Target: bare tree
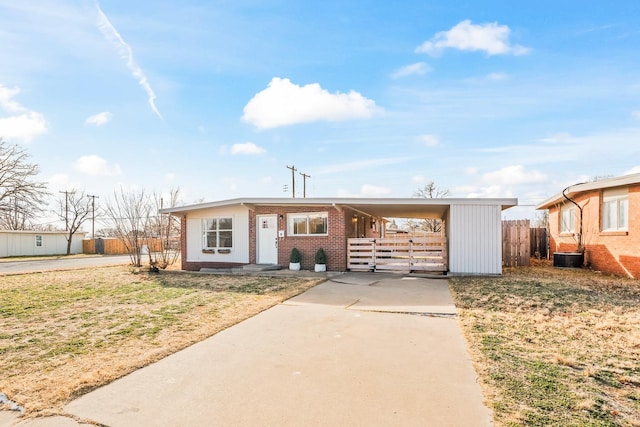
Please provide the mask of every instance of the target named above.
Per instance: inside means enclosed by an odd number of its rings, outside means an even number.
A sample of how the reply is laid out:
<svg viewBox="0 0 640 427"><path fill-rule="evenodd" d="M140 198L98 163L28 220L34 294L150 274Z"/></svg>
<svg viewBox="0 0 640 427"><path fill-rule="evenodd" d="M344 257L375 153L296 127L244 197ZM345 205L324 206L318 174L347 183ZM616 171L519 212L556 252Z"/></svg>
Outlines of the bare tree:
<svg viewBox="0 0 640 427"><path fill-rule="evenodd" d="M41 213L44 200L48 194L46 183L34 181L34 177L38 174L39 168L37 164L29 162L29 153L15 145L10 145L0 138L0 227L12 229L23 229L28 227L33 219Z"/></svg>
<svg viewBox="0 0 640 427"><path fill-rule="evenodd" d="M42 214L42 210L41 207L14 198L7 203L11 208L0 210L0 229L17 230L30 230L35 229L36 225L33 220Z"/></svg>
<svg viewBox="0 0 640 427"><path fill-rule="evenodd" d="M425 185L414 192L414 197L421 198L440 198L449 196L450 193L448 189L438 188L432 180ZM415 227L428 232L441 232L442 228L442 219L423 219L419 225L415 225Z"/></svg>
<svg viewBox="0 0 640 427"><path fill-rule="evenodd" d="M67 255L71 254L71 246L73 237L87 219L89 219L92 211L91 199L86 196L84 191L79 192L75 189L63 192L65 196L58 200L58 210L57 214L60 219L64 221L66 225Z"/></svg>
<svg viewBox="0 0 640 427"><path fill-rule="evenodd" d="M149 240L148 248L156 247L159 250L153 251L149 250L149 254L150 268L153 270L164 269L173 264L180 255L180 247L179 243L180 229L180 223L179 219L168 214L161 214L159 211L164 208L169 208L176 207L179 202L179 188L175 188L170 190L167 196L157 193L153 193L152 200L153 205L151 211L152 215L150 217L148 225L149 230L148 237L152 237L158 241L160 245L153 245Z"/></svg>
<svg viewBox="0 0 640 427"><path fill-rule="evenodd" d="M142 263L142 249L145 243L146 237L147 222L149 217L150 207L149 198L144 190L137 192L127 192L121 187L119 191L114 191L114 198L106 203L105 216L109 227L124 244L130 256L132 264L137 267L141 267Z"/></svg>
<svg viewBox="0 0 640 427"><path fill-rule="evenodd" d="M175 262L179 255L179 249L175 243L175 238L179 233L179 225L176 218L158 213L162 207L173 207L177 205L179 197L179 189L172 189L167 198L159 194L147 195L144 190L137 192L126 192L121 188L119 192L115 191L113 200L108 201L105 210L105 214L108 224L108 230L123 242L130 255L133 266L141 267L144 247L149 257L150 269L155 271L159 268L165 268Z"/></svg>
<svg viewBox="0 0 640 427"><path fill-rule="evenodd" d="M432 180L425 185L414 192L414 197L421 198L436 198L447 197L450 193L448 189L442 189L437 187Z"/></svg>
<svg viewBox="0 0 640 427"><path fill-rule="evenodd" d="M548 228L549 226L549 214L548 210L546 210L542 212L536 213L535 218L533 223L533 227L540 228Z"/></svg>

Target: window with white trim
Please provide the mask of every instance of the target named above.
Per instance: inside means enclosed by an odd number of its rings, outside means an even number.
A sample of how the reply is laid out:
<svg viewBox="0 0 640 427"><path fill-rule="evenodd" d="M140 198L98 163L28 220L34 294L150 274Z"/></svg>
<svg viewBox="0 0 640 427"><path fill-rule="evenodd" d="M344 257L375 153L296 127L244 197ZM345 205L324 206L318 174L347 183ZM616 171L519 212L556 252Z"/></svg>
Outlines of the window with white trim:
<svg viewBox="0 0 640 427"><path fill-rule="evenodd" d="M42 247L42 235L36 235L35 238L35 246L38 247Z"/></svg>
<svg viewBox="0 0 640 427"><path fill-rule="evenodd" d="M203 249L229 248L233 248L233 222L232 218L211 218L202 220L203 238Z"/></svg>
<svg viewBox="0 0 640 427"><path fill-rule="evenodd" d="M602 231L628 231L628 193L627 189L615 189L613 190L607 190L603 192L602 215Z"/></svg>
<svg viewBox="0 0 640 427"><path fill-rule="evenodd" d="M287 223L288 235L293 236L307 236L328 235L328 212L315 212L313 213L296 213L287 215Z"/></svg>
<svg viewBox="0 0 640 427"><path fill-rule="evenodd" d="M563 205L560 210L560 233L575 233L575 206L571 205Z"/></svg>

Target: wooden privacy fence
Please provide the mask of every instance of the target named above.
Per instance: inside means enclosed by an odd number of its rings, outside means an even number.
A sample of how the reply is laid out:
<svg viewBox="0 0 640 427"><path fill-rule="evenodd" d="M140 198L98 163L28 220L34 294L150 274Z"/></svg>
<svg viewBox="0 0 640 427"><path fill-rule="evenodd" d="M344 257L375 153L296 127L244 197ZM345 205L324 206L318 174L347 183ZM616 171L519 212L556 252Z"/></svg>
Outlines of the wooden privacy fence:
<svg viewBox="0 0 640 427"><path fill-rule="evenodd" d="M542 227L537 227L535 228L530 228L530 252L532 256L539 258L547 259L549 255L548 252L548 233L546 228Z"/></svg>
<svg viewBox="0 0 640 427"><path fill-rule="evenodd" d="M423 271L444 273L448 270L447 257L447 242L445 236L421 237L384 239L376 238L354 238L348 239L348 270L355 271Z"/></svg>
<svg viewBox="0 0 640 427"><path fill-rule="evenodd" d="M123 241L116 238L106 238L102 239L87 239L83 240L83 254L94 254L99 253L109 255L127 254L129 253ZM156 238L151 239L145 239L142 244L148 247L153 252L162 251L162 239Z"/></svg>

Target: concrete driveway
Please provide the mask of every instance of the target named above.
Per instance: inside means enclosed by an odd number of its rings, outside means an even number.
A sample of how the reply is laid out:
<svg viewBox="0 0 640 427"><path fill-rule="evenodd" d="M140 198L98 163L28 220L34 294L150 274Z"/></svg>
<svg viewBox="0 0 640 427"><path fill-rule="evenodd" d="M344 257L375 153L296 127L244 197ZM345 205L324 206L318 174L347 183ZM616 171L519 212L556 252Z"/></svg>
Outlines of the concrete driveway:
<svg viewBox="0 0 640 427"><path fill-rule="evenodd" d="M68 404L65 409L78 418L109 426L389 426L491 426L491 413L483 404L483 398L461 334L446 280L359 273L349 273L337 277L214 336L86 395ZM70 419L57 418L24 424L34 426L73 425Z"/></svg>

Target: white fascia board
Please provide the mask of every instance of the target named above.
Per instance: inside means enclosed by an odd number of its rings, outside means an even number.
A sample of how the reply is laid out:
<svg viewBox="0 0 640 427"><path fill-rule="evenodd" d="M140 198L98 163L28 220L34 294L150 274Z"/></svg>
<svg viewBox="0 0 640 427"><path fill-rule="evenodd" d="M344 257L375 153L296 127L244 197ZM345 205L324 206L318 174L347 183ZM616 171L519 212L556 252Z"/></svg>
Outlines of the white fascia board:
<svg viewBox="0 0 640 427"><path fill-rule="evenodd" d="M388 205L405 205L409 206L432 205L500 205L503 210L517 205L517 198L296 198L240 198L162 209L159 213L177 214L196 210L235 205L242 205L252 208L256 206L330 206L369 205L373 206Z"/></svg>
<svg viewBox="0 0 640 427"><path fill-rule="evenodd" d="M566 195L570 197L583 192L602 189L624 186L636 184L640 183L640 173L638 174L634 174L626 175L614 178L600 180L591 182L575 184L567 187ZM565 200L562 192L560 192L537 205L536 210L546 209L564 200Z"/></svg>

